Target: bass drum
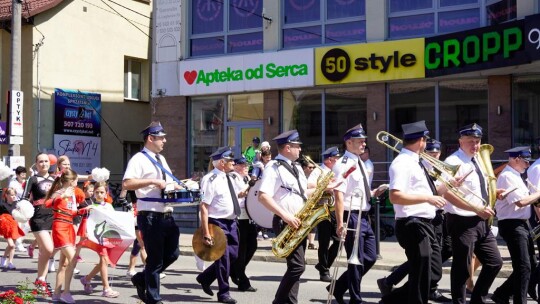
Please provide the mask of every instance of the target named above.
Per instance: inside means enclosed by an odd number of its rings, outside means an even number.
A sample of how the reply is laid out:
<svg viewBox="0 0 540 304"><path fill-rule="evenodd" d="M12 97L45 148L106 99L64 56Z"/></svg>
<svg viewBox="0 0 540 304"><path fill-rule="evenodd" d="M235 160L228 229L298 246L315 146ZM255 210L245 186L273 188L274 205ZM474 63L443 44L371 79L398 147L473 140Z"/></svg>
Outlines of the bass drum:
<svg viewBox="0 0 540 304"><path fill-rule="evenodd" d="M274 214L259 202L258 197L261 182L257 181L254 186L251 187L246 198L245 204L248 215L257 225L263 228L272 229L272 222Z"/></svg>

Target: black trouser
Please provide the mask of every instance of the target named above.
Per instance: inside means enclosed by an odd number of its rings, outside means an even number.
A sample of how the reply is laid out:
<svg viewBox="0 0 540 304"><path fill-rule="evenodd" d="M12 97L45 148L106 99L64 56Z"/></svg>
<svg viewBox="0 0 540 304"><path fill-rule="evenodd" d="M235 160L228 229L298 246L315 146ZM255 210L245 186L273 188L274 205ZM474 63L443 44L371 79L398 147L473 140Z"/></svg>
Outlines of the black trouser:
<svg viewBox="0 0 540 304"><path fill-rule="evenodd" d="M438 241L441 247L441 266L445 262L452 256L451 239L447 232L446 225L445 215L442 210L438 210L436 216L432 221L432 224L434 228L437 241ZM394 286L399 284L409 273L410 265L408 261L406 261L394 270L386 279L386 284ZM431 288L431 292L435 292L439 286L437 281Z"/></svg>
<svg viewBox="0 0 540 304"><path fill-rule="evenodd" d="M512 273L505 281L495 292L499 297L507 299L513 294L513 303L527 303L527 293L531 272L531 254L533 242L529 230L528 226L525 220L515 219L507 219L498 221L500 234L506 242L512 261Z"/></svg>
<svg viewBox="0 0 540 304"><path fill-rule="evenodd" d="M335 285L334 295L338 295L342 296L348 289L349 291L351 304L362 303L361 290L361 284L363 276L368 272L377 260L375 239L373 231L368 221L368 217L367 212L363 212L353 211L347 224L347 232L344 244L348 259L350 259L354 248L356 238L358 238L357 251L358 249L358 258L362 265L358 265L351 263L347 263L347 269L338 279ZM356 235L357 224L360 223L360 236ZM344 218L349 218L349 212L345 210Z"/></svg>
<svg viewBox="0 0 540 304"><path fill-rule="evenodd" d="M339 238L336 231L337 225L334 212L330 212L330 220L325 220L320 222L317 227L319 248L318 249L318 264L316 268L319 270L320 275L329 275L329 270L334 261L337 256L339 247ZM330 245L330 241L332 241L332 245Z"/></svg>
<svg viewBox="0 0 540 304"><path fill-rule="evenodd" d="M286 258L287 269L280 283L275 295L275 298L272 303L275 304L294 304L298 303L298 297L300 278L305 270L305 253L307 241L305 237L294 251ZM274 216L273 221L273 229L277 236L281 232L285 224L278 216Z"/></svg>
<svg viewBox="0 0 540 304"><path fill-rule="evenodd" d="M178 228L171 213L165 213L142 211L138 211L137 223L143 239L147 255L145 268L143 272L146 286L146 295L148 304L152 304L162 300L160 294L160 279L159 274L163 272L169 266L178 259L180 253L179 248L179 239L180 233Z"/></svg>
<svg viewBox="0 0 540 304"><path fill-rule="evenodd" d="M230 277L238 281L238 287L241 291L251 287L250 281L245 272L247 266L257 249L258 244L257 241L257 226L248 219L238 220L239 226L239 249L237 260L231 265Z"/></svg>
<svg viewBox="0 0 540 304"><path fill-rule="evenodd" d="M476 282L470 298L470 303L485 303L485 299L492 284L502 266L502 259L497 246L496 240L489 228L486 221L477 216L468 217L447 213L447 227L452 239L453 259L451 270L451 291L453 303L466 303L466 282L470 275L472 256L473 252L482 264L482 268Z"/></svg>
<svg viewBox="0 0 540 304"><path fill-rule="evenodd" d="M441 250L440 246L436 239L433 226L431 220L417 217L410 217L396 220L396 236L401 247L405 249L406 256L410 264L409 279L402 287L396 289L382 299L385 304L392 303L427 304L431 286L440 280L442 275Z"/></svg>

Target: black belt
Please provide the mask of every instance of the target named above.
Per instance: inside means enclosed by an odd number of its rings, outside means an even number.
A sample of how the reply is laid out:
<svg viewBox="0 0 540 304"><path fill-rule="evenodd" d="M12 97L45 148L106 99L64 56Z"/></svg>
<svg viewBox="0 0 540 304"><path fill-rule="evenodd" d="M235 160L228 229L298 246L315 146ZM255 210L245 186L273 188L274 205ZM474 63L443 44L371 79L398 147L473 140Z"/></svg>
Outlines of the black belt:
<svg viewBox="0 0 540 304"><path fill-rule="evenodd" d="M160 217L165 218L172 217L172 212L164 212L146 211L138 211L138 215L147 216Z"/></svg>
<svg viewBox="0 0 540 304"><path fill-rule="evenodd" d="M369 211L364 211L360 212L360 210L345 210L345 212L347 212L355 214L361 214L360 218L368 218L369 214Z"/></svg>
<svg viewBox="0 0 540 304"><path fill-rule="evenodd" d="M425 218L421 217L413 216L408 216L410 217L402 218L397 218L397 221L417 220L418 220L425 223L431 223L432 219Z"/></svg>

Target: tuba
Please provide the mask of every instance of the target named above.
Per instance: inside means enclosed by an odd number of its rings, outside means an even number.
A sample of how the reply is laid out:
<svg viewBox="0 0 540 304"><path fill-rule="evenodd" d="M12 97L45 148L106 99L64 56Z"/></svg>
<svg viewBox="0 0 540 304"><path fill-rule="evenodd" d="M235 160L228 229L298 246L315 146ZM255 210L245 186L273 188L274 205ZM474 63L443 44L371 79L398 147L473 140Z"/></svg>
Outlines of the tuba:
<svg viewBox="0 0 540 304"><path fill-rule="evenodd" d="M494 150L493 146L489 144L482 144L480 147L477 155L479 160L479 166L481 166L487 178L487 184L488 200L485 204L493 210L497 199L497 179L494 172L491 161L490 156ZM489 226L491 226L493 222L493 216L488 219Z"/></svg>

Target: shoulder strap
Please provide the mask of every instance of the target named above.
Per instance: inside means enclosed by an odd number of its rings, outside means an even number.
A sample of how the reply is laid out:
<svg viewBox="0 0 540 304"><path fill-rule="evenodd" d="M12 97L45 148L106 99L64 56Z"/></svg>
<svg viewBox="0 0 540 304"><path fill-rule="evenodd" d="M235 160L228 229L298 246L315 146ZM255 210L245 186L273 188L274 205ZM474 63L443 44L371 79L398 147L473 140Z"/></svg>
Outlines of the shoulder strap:
<svg viewBox="0 0 540 304"><path fill-rule="evenodd" d="M304 201L308 200L307 199L304 194L304 190L301 185L298 174L294 172L291 165L290 165L285 161L280 159L276 159L277 163L282 166L288 171L296 178L298 186L300 191L299 195L303 198Z"/></svg>
<svg viewBox="0 0 540 304"><path fill-rule="evenodd" d="M157 160L152 157L145 151L141 151L152 163L162 170L162 172L163 172L168 175L176 182L180 185L187 189L189 188L181 181L177 178L169 171L163 167L163 165L158 162L157 161Z"/></svg>

